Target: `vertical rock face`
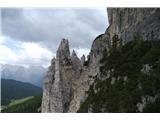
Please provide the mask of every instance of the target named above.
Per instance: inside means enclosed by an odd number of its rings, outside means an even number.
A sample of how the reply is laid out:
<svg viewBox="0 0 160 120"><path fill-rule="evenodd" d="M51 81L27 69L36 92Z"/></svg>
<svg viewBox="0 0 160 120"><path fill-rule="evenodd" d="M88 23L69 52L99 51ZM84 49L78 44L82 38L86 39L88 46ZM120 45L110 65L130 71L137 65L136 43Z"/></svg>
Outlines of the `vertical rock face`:
<svg viewBox="0 0 160 120"><path fill-rule="evenodd" d="M137 33L138 33L144 37L145 38L149 37L149 35L153 30L155 37L160 38L160 9L158 8L108 8L107 11L108 11L109 25L108 29L105 31L110 34L111 38L115 34L119 35L123 40L126 40L123 42L126 42L133 39L133 35Z"/></svg>
<svg viewBox="0 0 160 120"><path fill-rule="evenodd" d="M88 57L87 63L85 66L84 63L81 69L80 74L80 75L77 81L75 82L74 87L74 92L73 99L71 101L69 109L68 113L69 112L76 112L79 108L81 103L85 100L86 96L85 93L89 88L90 85L94 82L92 76L94 76L99 72L100 62L100 61L103 56L103 52L107 50L108 50L109 46L108 44L110 40L109 41L109 36L107 34L103 34L99 36L94 40L94 41L92 45L91 50ZM82 59L82 63L83 62L85 58L83 55Z"/></svg>
<svg viewBox="0 0 160 120"><path fill-rule="evenodd" d="M51 112L51 102L52 98L51 94L52 86L55 80L55 75L54 77L55 73L55 58L53 58L51 62L51 66L48 68L47 75L46 76L43 85L44 83L43 88L43 93L42 108L42 112Z"/></svg>
<svg viewBox="0 0 160 120"><path fill-rule="evenodd" d="M94 40L92 45L90 54L89 55L89 61L91 65L95 65L99 63L99 61L103 56L103 51L108 50L109 50L110 46L110 38L108 34L102 34L100 35Z"/></svg>
<svg viewBox="0 0 160 120"><path fill-rule="evenodd" d="M71 89L72 77L72 68L70 54L68 40L64 39L63 38L59 47L56 55L56 59L53 59L51 65L48 70L47 75L44 82L44 89L42 105L42 112L66 112L68 109L70 100L72 93Z"/></svg>
<svg viewBox="0 0 160 120"><path fill-rule="evenodd" d="M85 56L82 56L81 61L77 56L75 51L72 52L72 55L70 55L69 45L68 40L62 39L55 58L51 61L51 65L48 70L46 77L44 81L44 89L42 103L42 112L75 112L79 109L80 105L86 98L85 91L89 90L89 86L95 81L91 76L95 76L99 72L99 68L101 64L100 61L102 59L104 51L108 51L110 48L112 43L111 39L115 33L125 41L123 42L127 42L133 38L134 33L138 33L137 32L147 38L149 33L153 32L156 38L160 38L160 9L156 8L147 9L125 8L108 8L109 26L104 34L99 35L93 42L90 53L89 54L87 60L85 60Z"/></svg>
<svg viewBox="0 0 160 120"><path fill-rule="evenodd" d="M102 54L104 50L106 50L108 42L109 42L109 37L105 34L102 35L96 38L92 46L92 49L89 56L88 65L84 67L85 57L84 55L81 60L77 57L76 53L73 49L72 55L70 55L69 46L68 40L64 39L62 39L62 40L59 47L57 51L56 58L53 58L51 65L48 70L44 83L43 91L42 108L42 112L76 112L79 108L80 104L85 98L85 91L89 90L89 85L92 84L93 80L88 76L96 75L98 71L99 65L99 61L102 57Z"/></svg>
<svg viewBox="0 0 160 120"><path fill-rule="evenodd" d="M70 55L69 46L68 40L64 39L62 39L62 40L59 47L57 51L56 58L53 59L47 73L44 83L44 88L42 104L42 112L67 112L69 109L70 103L74 94L73 92L74 86L80 75L81 66L83 65L81 63L74 50L71 57Z"/></svg>
<svg viewBox="0 0 160 120"><path fill-rule="evenodd" d="M84 54L81 58L82 66L85 62L85 56Z"/></svg>

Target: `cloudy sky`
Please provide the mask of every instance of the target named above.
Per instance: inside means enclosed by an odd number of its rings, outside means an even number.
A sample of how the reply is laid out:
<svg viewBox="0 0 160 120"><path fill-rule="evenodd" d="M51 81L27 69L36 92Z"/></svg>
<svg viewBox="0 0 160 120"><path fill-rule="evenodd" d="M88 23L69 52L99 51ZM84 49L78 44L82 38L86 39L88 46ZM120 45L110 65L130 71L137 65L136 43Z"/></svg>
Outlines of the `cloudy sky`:
<svg viewBox="0 0 160 120"><path fill-rule="evenodd" d="M50 64L50 60L55 56L56 51L62 38L65 38L69 40L71 52L74 48L79 58L83 54L87 55L89 52L92 43L96 36L103 33L108 26L106 8L47 8L43 9L31 8L1 8L1 19L0 50L0 63L5 64L30 65L41 65L46 67Z"/></svg>

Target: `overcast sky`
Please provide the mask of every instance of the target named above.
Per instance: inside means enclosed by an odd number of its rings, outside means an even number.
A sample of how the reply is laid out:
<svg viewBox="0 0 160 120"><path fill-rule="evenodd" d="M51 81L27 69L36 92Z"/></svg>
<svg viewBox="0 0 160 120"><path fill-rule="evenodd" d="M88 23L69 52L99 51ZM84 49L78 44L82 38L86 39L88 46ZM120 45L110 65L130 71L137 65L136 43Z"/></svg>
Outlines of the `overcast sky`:
<svg viewBox="0 0 160 120"><path fill-rule="evenodd" d="M1 23L0 46L0 63L6 64L29 65L37 65L48 66L51 60L54 56L62 38L65 38L69 40L70 47L71 53L74 48L79 58L83 54L87 55L89 53L91 45L96 36L100 34L104 33L108 25L106 8L64 8L48 8L44 9L30 8L1 8Z"/></svg>

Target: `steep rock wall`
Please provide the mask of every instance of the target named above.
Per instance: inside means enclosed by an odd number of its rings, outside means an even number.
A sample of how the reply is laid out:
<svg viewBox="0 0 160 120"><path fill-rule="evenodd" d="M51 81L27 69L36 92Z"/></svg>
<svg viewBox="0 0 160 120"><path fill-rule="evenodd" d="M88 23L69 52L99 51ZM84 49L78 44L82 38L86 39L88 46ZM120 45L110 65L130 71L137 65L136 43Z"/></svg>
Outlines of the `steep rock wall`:
<svg viewBox="0 0 160 120"><path fill-rule="evenodd" d="M141 35L145 38L150 37L151 32L153 31L153 33L156 38L160 38L160 9L158 8L109 8L107 9L108 13L109 23L109 27L107 28L106 33L109 33L112 38L114 34L116 34L124 40L124 42L132 41L134 34L138 34L137 33Z"/></svg>
<svg viewBox="0 0 160 120"><path fill-rule="evenodd" d="M42 106L42 112L75 112L79 109L80 105L80 104L85 98L85 91L87 91L88 90L90 85L92 84L93 80L90 76L96 75L99 71L100 62L99 62L102 57L102 53L109 47L107 45L109 41L109 36L105 34L102 34L94 40L92 47L92 49L88 57L89 59L86 62L84 55L82 56L82 60L79 59L76 54L74 50L71 56L69 50L69 45L68 40L64 39L62 39L62 40L56 55L56 58L53 58L51 65L48 70L46 77L44 81L43 93ZM84 63L87 62L87 65Z"/></svg>
<svg viewBox="0 0 160 120"><path fill-rule="evenodd" d="M80 105L85 99L87 97L85 93L89 88L89 86L95 81L91 76L96 76L98 72L101 65L100 60L102 59L104 51L108 51L110 48L112 43L111 39L115 33L124 40L124 43L129 41L133 39L133 35L136 33L142 34L144 38L151 37L147 35L153 31L155 37L160 38L160 9L156 8L145 9L145 8L141 9L131 8L108 8L109 26L104 34L99 35L93 42L87 61L83 55L81 61L77 56L74 50L71 56L69 50L69 45L68 40L62 39L61 43L57 52L56 58L51 61L51 65L48 70L46 77L44 81L44 89L42 103L42 112L75 112L79 109Z"/></svg>
<svg viewBox="0 0 160 120"><path fill-rule="evenodd" d="M85 93L89 88L89 87L94 81L95 80L91 77L96 75L99 71L100 64L100 60L101 60L103 56L103 52L109 49L109 45L108 44L110 40L108 35L107 34L103 34L99 36L94 40L94 41L91 48L91 52L89 53L88 60L84 62L88 62L87 63L86 65L83 64L82 66L81 73L77 81L74 85L74 90L73 99L71 100L70 107L68 112L77 112L77 111L79 108L81 103L85 100L86 96Z"/></svg>
<svg viewBox="0 0 160 120"><path fill-rule="evenodd" d="M74 60L75 59L71 60L72 59L70 55L69 46L68 40L64 39L62 39L61 43L57 51L56 58L53 59L50 66L48 71L44 83L44 88L42 104L42 112L67 112L69 108L70 101L73 94L72 88L73 84L73 80L75 80L77 76L74 76L75 70L74 72L72 61L75 64L81 64L74 62Z"/></svg>

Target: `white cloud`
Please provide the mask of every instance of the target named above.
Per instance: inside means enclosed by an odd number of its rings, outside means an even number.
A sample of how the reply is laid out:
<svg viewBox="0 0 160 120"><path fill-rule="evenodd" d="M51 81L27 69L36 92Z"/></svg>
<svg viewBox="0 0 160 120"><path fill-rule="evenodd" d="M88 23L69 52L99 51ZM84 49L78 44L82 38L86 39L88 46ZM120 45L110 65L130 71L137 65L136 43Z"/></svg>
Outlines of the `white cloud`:
<svg viewBox="0 0 160 120"><path fill-rule="evenodd" d="M22 47L21 45L22 50L19 52L27 56L31 56L34 60L35 57L35 59L39 59L43 57L53 56L52 55L52 53L48 50L44 48L43 48L37 44L33 43L22 43Z"/></svg>
<svg viewBox="0 0 160 120"><path fill-rule="evenodd" d="M0 45L0 56L1 54L0 58L0 62L3 63L8 63L8 61L10 61L14 63L18 61L18 57L16 53L15 53L9 48L3 45Z"/></svg>
<svg viewBox="0 0 160 120"><path fill-rule="evenodd" d="M19 47L18 50L14 50L8 46L7 46L6 42L8 38L3 36L0 36L0 63L7 64L13 64L28 65L37 65L48 66L50 61L54 55L52 52L47 49L42 47L39 45L35 43L34 43L26 42L28 43L23 42L19 42L15 43ZM16 42L15 40L14 42Z"/></svg>
<svg viewBox="0 0 160 120"><path fill-rule="evenodd" d="M4 8L1 10L2 26L1 25L3 37L1 34L0 37L0 62L9 64L30 65L40 65L47 66L55 54L61 39L66 38L69 40L71 51L73 47L79 58L84 54L86 58L90 50L91 45L96 36L104 32L108 23L107 21L106 8L94 8L90 9L86 8L81 9L81 8L76 9L74 8L54 8L56 9L51 8L47 9L23 8Z"/></svg>
<svg viewBox="0 0 160 120"><path fill-rule="evenodd" d="M51 60L55 55L55 53L53 53L49 50L47 48L43 48L43 47L36 43L30 42L23 42L11 40L11 39L5 36L0 35L0 63L5 64L22 65L26 66L31 65L41 65L45 67L47 67L49 64ZM81 58L83 54L87 57L87 54L88 56L90 50L86 48L73 48L76 52L78 57ZM16 49L11 48L11 47L7 42L8 40L12 42L14 42L15 45L16 43Z"/></svg>
<svg viewBox="0 0 160 120"><path fill-rule="evenodd" d="M107 26L107 19L106 8L76 8L78 9L72 8L47 8L43 9L43 8L38 9L32 8L24 8L20 9L16 8L3 8L2 11L2 33L7 36L9 36L16 41L31 42L39 43L41 41L42 45L55 52L56 52L59 43L62 38L65 38L69 40L71 45L70 46L76 48L74 47L88 48L91 46L92 42L95 38L95 37L104 32ZM20 30L18 29L16 28L20 28Z"/></svg>
<svg viewBox="0 0 160 120"><path fill-rule="evenodd" d="M6 36L2 36L0 33L0 45L4 43L5 37Z"/></svg>

